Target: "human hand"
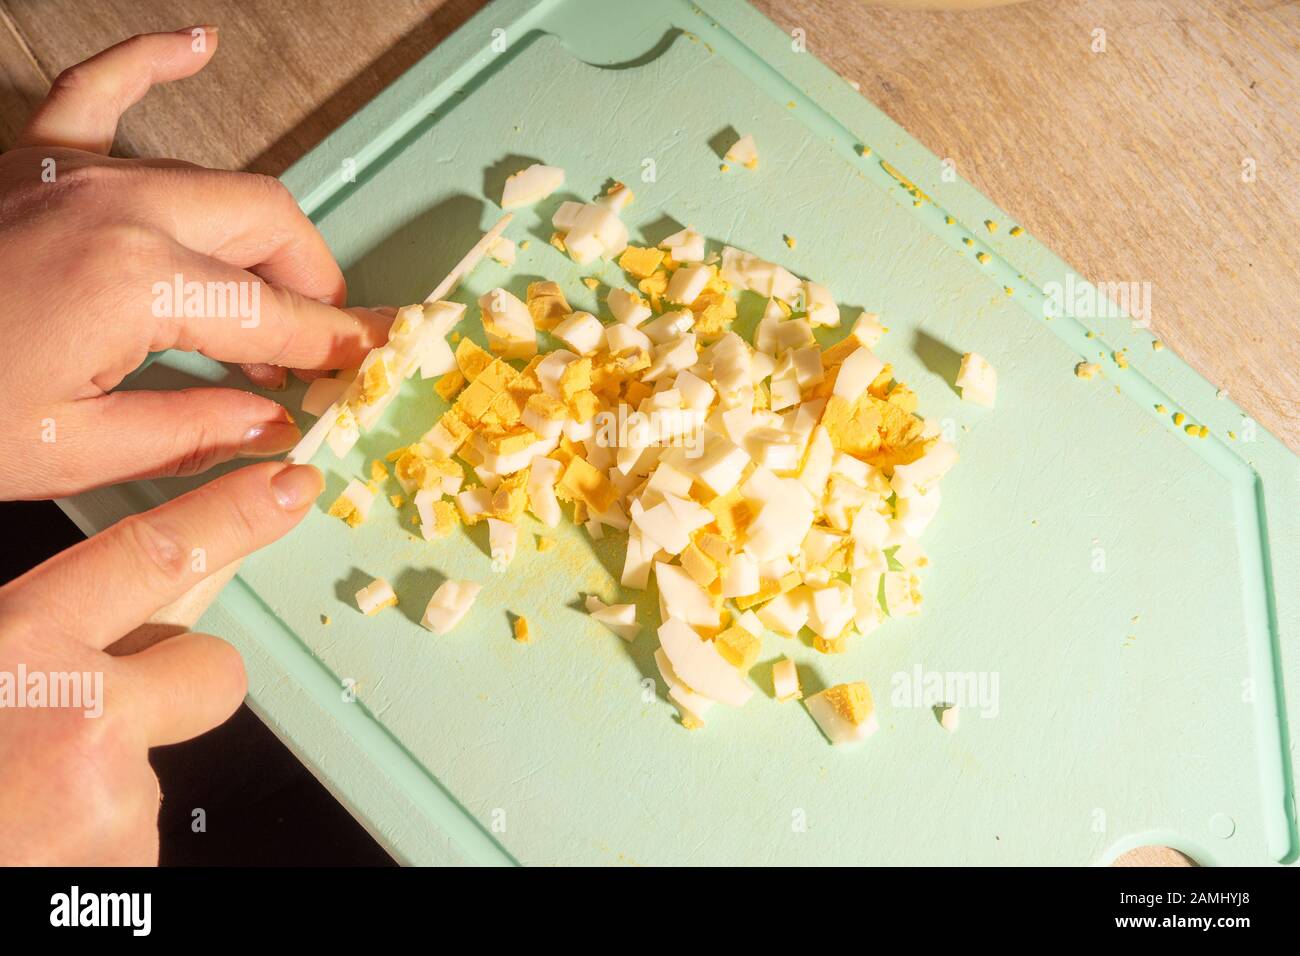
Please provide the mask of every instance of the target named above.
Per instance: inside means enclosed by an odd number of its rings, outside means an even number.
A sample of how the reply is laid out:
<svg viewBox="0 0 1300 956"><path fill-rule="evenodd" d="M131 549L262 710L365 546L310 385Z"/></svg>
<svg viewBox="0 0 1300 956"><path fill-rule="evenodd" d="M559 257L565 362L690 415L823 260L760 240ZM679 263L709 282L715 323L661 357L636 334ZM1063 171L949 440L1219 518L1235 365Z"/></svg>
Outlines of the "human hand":
<svg viewBox="0 0 1300 956"><path fill-rule="evenodd" d="M0 323L7 351L0 366L0 391L8 403L0 423L0 499L61 496L126 479L197 473L236 456L268 456L288 451L300 435L287 412L275 401L234 388L196 388L173 392L111 391L154 350L196 350L220 361L241 363L266 386L284 383L284 369L333 369L354 365L385 338L390 319L368 310L338 308L345 300L345 282L321 236L277 179L211 169L167 159L109 159L119 116L155 83L185 78L201 70L216 50L215 29L197 28L176 33L136 36L62 73L27 125L16 148L0 157ZM194 315L169 297L177 276L216 296Z"/></svg>
<svg viewBox="0 0 1300 956"><path fill-rule="evenodd" d="M193 633L179 635L131 656L111 657L104 649L182 595L200 579L282 536L303 517L323 486L316 468L263 462L228 474L153 510L129 517L0 588L0 701L5 675L38 675L52 687L62 675L87 674L82 686L94 689L93 675L102 675L101 696L77 706L5 706L0 724L0 767L4 768L0 797L0 865L150 865L157 862L159 786L148 760L148 748L187 740L225 721L241 703L247 685L240 657L233 647L214 637Z"/></svg>

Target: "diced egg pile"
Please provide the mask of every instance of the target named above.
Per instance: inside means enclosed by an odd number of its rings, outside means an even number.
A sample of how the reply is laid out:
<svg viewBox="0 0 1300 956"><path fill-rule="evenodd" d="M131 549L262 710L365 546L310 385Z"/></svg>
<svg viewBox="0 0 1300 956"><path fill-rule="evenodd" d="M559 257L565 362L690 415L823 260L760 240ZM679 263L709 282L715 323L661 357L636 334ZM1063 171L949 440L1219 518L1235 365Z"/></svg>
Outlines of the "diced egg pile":
<svg viewBox="0 0 1300 956"><path fill-rule="evenodd" d="M736 247L709 254L703 236L688 226L652 248L632 245L619 213L634 197L621 183L592 203L564 202L553 215L554 245L580 264L616 259L633 288L611 288L605 299L612 321L572 308L557 282L532 282L523 300L499 287L477 299L487 350L452 332L467 308L446 301L400 309L389 338L352 376L313 383L308 398L328 417L323 440L341 457L372 425L417 366L450 406L419 440L387 456L425 539L444 537L459 523L488 522L493 559L505 565L513 558L524 513L553 528L566 511L593 536L626 534L623 587L646 589L653 575L659 595L656 662L685 726L699 727L711 705L742 707L754 692L747 673L761 654L766 631L792 638L807 627L818 652L840 653L887 618L915 615L923 603L919 573L929 562L918 541L939 509L941 480L958 458L935 424L916 415L917 397L874 351L885 331L874 314L859 314L842 340L823 350L813 333L845 321L830 290ZM804 704L832 743L860 740L877 726L867 685L853 682L810 696ZM479 591L472 581L441 584L423 617L425 626L442 635L455 627ZM509 180L502 206L517 207L549 195L563 180L563 170L534 166ZM364 520L388 471L376 462L369 482L351 482L329 512L352 525ZM589 615L627 642L642 631L634 604L609 605L588 596ZM997 378L982 357L967 355L958 383L966 399L992 405ZM731 329L742 291L767 298L750 343ZM794 661L782 657L773 668L773 695L781 702L803 698ZM360 608L369 614L397 600L381 580L357 594ZM514 244L500 239L488 254L513 263ZM739 162L757 162L752 140L737 145ZM556 347L539 352L539 331Z"/></svg>

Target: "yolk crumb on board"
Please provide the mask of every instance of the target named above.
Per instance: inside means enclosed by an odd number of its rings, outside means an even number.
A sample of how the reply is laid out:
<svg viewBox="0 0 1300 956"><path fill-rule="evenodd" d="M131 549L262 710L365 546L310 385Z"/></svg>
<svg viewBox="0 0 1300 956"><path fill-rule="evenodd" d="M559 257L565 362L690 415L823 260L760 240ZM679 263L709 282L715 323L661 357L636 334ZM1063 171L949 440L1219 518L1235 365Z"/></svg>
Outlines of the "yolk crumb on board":
<svg viewBox="0 0 1300 956"><path fill-rule="evenodd" d="M1021 226L1017 225L1009 229L1009 234L1014 237L1022 234L1024 230Z"/></svg>
<svg viewBox="0 0 1300 956"><path fill-rule="evenodd" d="M1181 427L1186 421L1186 414L1179 412L1174 414L1173 419L1174 424Z"/></svg>
<svg viewBox="0 0 1300 956"><path fill-rule="evenodd" d="M981 251L976 253L976 260L982 264L987 263L990 257L987 253Z"/></svg>
<svg viewBox="0 0 1300 956"><path fill-rule="evenodd" d="M1163 350L1164 346L1162 341L1158 339L1153 339L1151 343L1151 347L1153 351L1159 351Z"/></svg>
<svg viewBox="0 0 1300 956"><path fill-rule="evenodd" d="M515 640L521 643L528 643L531 639L531 630L527 618L521 616L515 619L513 630Z"/></svg>
<svg viewBox="0 0 1300 956"><path fill-rule="evenodd" d="M998 223L993 220L989 219L984 221L984 224L987 230L991 233L997 232L998 228Z"/></svg>

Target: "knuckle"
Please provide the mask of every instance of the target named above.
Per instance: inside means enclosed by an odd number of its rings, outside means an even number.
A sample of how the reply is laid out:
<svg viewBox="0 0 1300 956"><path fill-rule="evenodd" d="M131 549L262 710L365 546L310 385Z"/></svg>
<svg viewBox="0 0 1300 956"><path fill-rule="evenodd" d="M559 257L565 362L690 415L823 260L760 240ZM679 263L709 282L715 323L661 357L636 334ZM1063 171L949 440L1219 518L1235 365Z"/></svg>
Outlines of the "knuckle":
<svg viewBox="0 0 1300 956"><path fill-rule="evenodd" d="M259 190L265 194L266 198L282 202L286 201L293 203L296 207L296 201L289 190L280 179L267 174L257 173L247 173L242 175L246 176L255 189Z"/></svg>
<svg viewBox="0 0 1300 956"><path fill-rule="evenodd" d="M190 430L179 432L176 454L171 460L165 470L166 475L172 477L185 477L205 472L224 458L218 439L210 425L202 421L197 421Z"/></svg>
<svg viewBox="0 0 1300 956"><path fill-rule="evenodd" d="M141 571L152 579L169 582L178 580L188 574L190 549L177 528L164 519L147 512L126 518L121 523L121 536L127 550L139 564Z"/></svg>
<svg viewBox="0 0 1300 956"><path fill-rule="evenodd" d="M65 68L55 78L51 85L50 94L52 98L74 95L96 94L103 91L103 83L97 77L97 72L84 61Z"/></svg>
<svg viewBox="0 0 1300 956"><path fill-rule="evenodd" d="M153 263L158 252L164 247L159 233L154 229L142 223L130 221L111 221L103 224L86 234L83 248L88 256L93 256L100 262L110 261L120 271L124 262Z"/></svg>

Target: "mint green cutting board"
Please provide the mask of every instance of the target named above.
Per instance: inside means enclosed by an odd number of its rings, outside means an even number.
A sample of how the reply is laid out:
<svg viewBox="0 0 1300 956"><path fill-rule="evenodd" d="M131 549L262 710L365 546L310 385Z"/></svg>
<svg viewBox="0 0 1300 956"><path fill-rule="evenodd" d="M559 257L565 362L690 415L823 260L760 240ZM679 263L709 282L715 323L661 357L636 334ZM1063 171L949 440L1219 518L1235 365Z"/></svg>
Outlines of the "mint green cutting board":
<svg viewBox="0 0 1300 956"><path fill-rule="evenodd" d="M956 440L962 459L943 484L944 507L922 541L931 557L923 616L890 622L837 657L818 654L801 641L767 635L754 698L743 710L715 708L702 732L681 728L654 665L652 632L627 645L580 612L581 595L620 598L621 537L596 542L562 522L556 548L542 555L527 534L509 571L493 573L482 527L437 544L411 538L410 510L380 505L357 531L322 512L349 476L422 432L443 406L419 380L343 463L321 453L329 484L319 509L290 537L250 558L199 627L234 640L248 661L252 706L399 860L412 863L641 864L1093 864L1141 843L1170 844L1206 864L1292 861L1297 846L1287 712L1297 713L1300 541L1300 463L1277 441L1128 319L1043 318L1041 290L1069 269L965 182L943 182L941 162L746 4L501 0L487 7L284 176L347 270L352 303L399 305L420 299L494 220L504 175L538 159L568 171L563 193L517 215L508 235L531 241L513 271L485 262L457 294L466 303L499 283L518 293L539 276L560 280L578 309L599 310L581 275L623 282L613 263L585 273L548 245L550 214L562 198L592 198L611 177L629 182L638 197L624 215L635 240L655 242L683 224L781 263L830 287L848 316L865 307L892 328L878 349ZM770 662L782 653L796 658L806 689L865 678L876 695L882 730L864 746L832 750L801 706L771 700ZM905 705L897 689L915 674L971 673L998 684L995 702L963 708L959 732L945 734L927 707ZM483 581L485 590L459 630L439 639L416 624L431 593L446 576ZM196 485L182 480L136 485L67 503L87 528ZM996 410L963 404L950 385L959 353L979 351L1000 373ZM169 355L131 387L226 376L216 364ZM353 592L375 575L394 582L402 606L371 620L354 610ZM761 166L720 172L718 150L734 132L755 133ZM1213 430L1198 441L1153 409L1158 402ZM537 638L527 647L510 639L510 615L527 614ZM918 204L880 162L885 160L932 198ZM1082 382L1071 371L1082 358L1102 363L1102 377ZM1101 356L1127 347L1129 369ZM652 621L655 596L632 593Z"/></svg>

